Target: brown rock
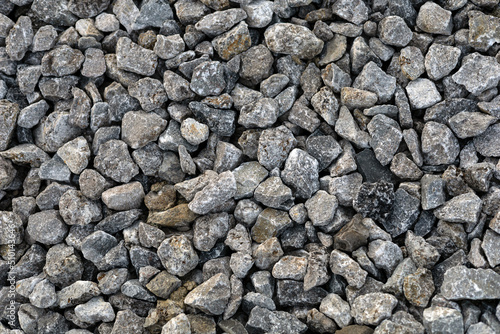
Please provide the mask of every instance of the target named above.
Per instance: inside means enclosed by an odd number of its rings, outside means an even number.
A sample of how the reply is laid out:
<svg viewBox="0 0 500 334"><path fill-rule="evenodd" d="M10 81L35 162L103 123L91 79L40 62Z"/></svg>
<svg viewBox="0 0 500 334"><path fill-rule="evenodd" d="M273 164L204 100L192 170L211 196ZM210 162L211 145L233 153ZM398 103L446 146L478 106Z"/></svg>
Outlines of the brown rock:
<svg viewBox="0 0 500 334"><path fill-rule="evenodd" d="M147 223L158 226L163 227L172 227L182 229L189 227L189 224L195 220L199 216L188 209L188 204L180 204L176 206L165 211L155 212L150 212L148 218Z"/></svg>
<svg viewBox="0 0 500 334"><path fill-rule="evenodd" d="M176 192L174 186L170 185L165 182L160 182L152 185L151 190L145 197L144 201L149 210L154 211L164 211L169 209L175 206L176 198Z"/></svg>

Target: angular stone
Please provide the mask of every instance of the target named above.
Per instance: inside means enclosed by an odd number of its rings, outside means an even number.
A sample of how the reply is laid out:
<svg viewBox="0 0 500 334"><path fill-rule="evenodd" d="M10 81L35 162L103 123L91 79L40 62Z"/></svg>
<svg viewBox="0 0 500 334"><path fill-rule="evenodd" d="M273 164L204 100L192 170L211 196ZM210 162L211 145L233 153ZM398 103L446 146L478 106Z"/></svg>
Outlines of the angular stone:
<svg viewBox="0 0 500 334"><path fill-rule="evenodd" d="M90 157L91 152L87 142L84 137L78 137L73 140L68 142L61 147L57 150L57 154L74 174L79 174L87 167Z"/></svg>
<svg viewBox="0 0 500 334"><path fill-rule="evenodd" d="M84 304L81 304L75 307L75 315L83 322L92 324L103 321L104 322L109 322L115 320L115 313L110 303L104 301L103 297L95 297L90 300Z"/></svg>
<svg viewBox="0 0 500 334"><path fill-rule="evenodd" d="M407 85L406 90L410 102L412 107L416 109L422 109L430 107L442 100L442 98L433 82L427 79L419 78L419 79L412 81Z"/></svg>
<svg viewBox="0 0 500 334"><path fill-rule="evenodd" d="M346 254L337 250L333 250L330 256L330 268L334 274L339 275L345 278L349 285L351 285L356 288L361 288L364 284L366 280L368 273L361 268L358 263L353 260Z"/></svg>
<svg viewBox="0 0 500 334"><path fill-rule="evenodd" d="M217 274L194 289L187 295L184 301L187 305L196 308L209 315L219 315L223 313L226 307L230 297L230 283L228 277L223 274Z"/></svg>
<svg viewBox="0 0 500 334"><path fill-rule="evenodd" d="M308 29L302 26L286 23L279 23L268 28L264 34L265 40L270 50L277 53L292 54L300 58L311 59L320 53L323 48L324 42L319 39ZM303 43L298 44L294 41L300 39Z"/></svg>
<svg viewBox="0 0 500 334"><path fill-rule="evenodd" d="M445 272L443 284L441 288L441 292L446 299L453 300L459 300L468 299L475 300L498 299L499 291L498 283L500 282L499 275L490 269L470 269L460 265L450 268Z"/></svg>
<svg viewBox="0 0 500 334"><path fill-rule="evenodd" d="M282 311L273 311L257 306L251 311L246 327L250 331L257 332L288 333L305 333L308 329L307 325L303 323L292 314Z"/></svg>
<svg viewBox="0 0 500 334"><path fill-rule="evenodd" d="M271 238L279 236L284 230L291 226L292 222L290 218L286 212L273 209L267 208L260 213L255 224L252 228L251 233L252 238L255 242L262 243L267 240Z"/></svg>
<svg viewBox="0 0 500 334"><path fill-rule="evenodd" d="M43 270L44 274L46 275L48 280L57 286L63 288L72 284L81 279L84 271L82 260L73 247L63 244L58 244L50 248L47 253Z"/></svg>
<svg viewBox="0 0 500 334"><path fill-rule="evenodd" d="M26 231L31 238L36 241L46 245L53 245L62 242L68 233L68 229L57 210L46 210L41 212L35 213L29 216Z"/></svg>
<svg viewBox="0 0 500 334"><path fill-rule="evenodd" d="M273 15L274 7L273 2L265 0L252 1L244 0L240 0L242 3L241 7L244 9L248 16L246 21L250 27L255 28L263 28L269 25L273 19Z"/></svg>
<svg viewBox="0 0 500 334"><path fill-rule="evenodd" d="M11 28L8 35L5 40L6 51L10 58L15 61L20 61L25 55L29 47L32 43L33 37L33 31L31 19L27 16L20 16L17 21L15 25Z"/></svg>
<svg viewBox="0 0 500 334"><path fill-rule="evenodd" d="M311 195L319 189L318 164L317 160L304 151L299 149L293 149L289 155L285 163L285 167L282 173L283 182L289 186L295 191L297 197L306 199L311 197Z"/></svg>
<svg viewBox="0 0 500 334"><path fill-rule="evenodd" d="M380 21L378 28L378 34L380 39L383 43L388 45L400 47L404 47L412 40L413 34L411 30L402 18L398 16L387 16Z"/></svg>
<svg viewBox="0 0 500 334"><path fill-rule="evenodd" d="M212 44L214 48L217 53L222 59L226 61L230 60L237 55L248 50L251 46L251 38L247 24L245 22L241 22L230 30L216 37L212 40Z"/></svg>
<svg viewBox="0 0 500 334"><path fill-rule="evenodd" d="M478 220L482 205L482 200L478 196L473 193L469 192L455 197L450 200L444 204L441 208L437 209L434 213L438 219L442 219L449 222L460 223L466 223L475 224Z"/></svg>
<svg viewBox="0 0 500 334"><path fill-rule="evenodd" d="M371 136L371 145L375 153L375 155L382 165L388 165L396 152L403 137L402 133L397 122L386 116L379 114L372 118L367 128Z"/></svg>
<svg viewBox="0 0 500 334"><path fill-rule="evenodd" d="M226 83L224 75L224 69L221 63L216 61L212 61L210 62L204 62L199 65L194 69L193 74L191 80L190 87L192 91L201 96L216 96L222 93L226 86Z"/></svg>
<svg viewBox="0 0 500 334"><path fill-rule="evenodd" d="M354 301L351 308L351 313L358 324L373 325L378 325L381 321L390 317L394 308L397 306L397 298L387 293L375 292L358 296Z"/></svg>
<svg viewBox="0 0 500 334"><path fill-rule="evenodd" d="M307 259L303 257L289 256L284 256L273 266L272 273L273 277L277 279L284 279L303 280L304 276L305 276L308 263Z"/></svg>
<svg viewBox="0 0 500 334"><path fill-rule="evenodd" d="M279 177L270 177L256 187L254 193L254 199L266 206L278 209L285 209L291 205L292 195L291 189L284 185Z"/></svg>
<svg viewBox="0 0 500 334"><path fill-rule="evenodd" d="M100 173L112 179L117 182L126 183L130 181L132 177L138 174L139 170L137 166L133 161L128 151L127 145L125 142L118 140L110 140L101 145L99 151L94 160L94 166Z"/></svg>
<svg viewBox="0 0 500 334"><path fill-rule="evenodd" d="M437 4L433 2L426 2L420 9L416 20L416 24L418 28L425 32L433 34L449 35L452 33L453 25L452 15L451 11L446 10L441 7Z"/></svg>
<svg viewBox="0 0 500 334"><path fill-rule="evenodd" d="M426 123L422 132L422 150L425 163L431 165L452 164L458 156L460 152L460 147L458 141L449 128L445 125L432 121Z"/></svg>
<svg viewBox="0 0 500 334"><path fill-rule="evenodd" d="M99 202L92 201L88 199L79 191L72 189L70 189L63 194L60 199L59 202L60 213L65 222L69 225L86 225L92 222L99 221L102 217L101 206Z"/></svg>
<svg viewBox="0 0 500 334"><path fill-rule="evenodd" d="M0 117L2 118L2 122L0 124L0 151L6 150L13 136L16 125L16 123L20 110L18 103L13 103L7 100L0 100Z"/></svg>
<svg viewBox="0 0 500 334"><path fill-rule="evenodd" d="M115 187L107 190L102 193L102 199L105 204L109 208L113 210L124 211L139 208L142 204L145 194L142 185L138 182L133 182L128 184Z"/></svg>
<svg viewBox="0 0 500 334"><path fill-rule="evenodd" d="M352 81L350 75L344 71L334 63L330 63L322 71L321 76L323 81L325 85L332 89L336 93L340 93L343 87L349 87Z"/></svg>
<svg viewBox="0 0 500 334"><path fill-rule="evenodd" d="M369 9L364 2L359 0L355 1L342 0L336 2L332 7L332 13L347 21L351 22L357 25L364 23L368 19Z"/></svg>
<svg viewBox="0 0 500 334"><path fill-rule="evenodd" d="M60 77L72 74L77 72L80 68L83 63L85 58L83 54L80 50L74 49L66 45L63 45L45 54L42 60L42 75L47 76L56 76Z"/></svg>
<svg viewBox="0 0 500 334"><path fill-rule="evenodd" d="M500 137L500 126L498 123L490 126L485 132L478 136L474 138L474 145L478 153L486 157L500 157L499 139Z"/></svg>
<svg viewBox="0 0 500 334"><path fill-rule="evenodd" d="M348 107L350 109L364 109L369 108L376 104L378 99L376 94L372 92L358 89L350 87L343 87L341 90L341 103Z"/></svg>
<svg viewBox="0 0 500 334"><path fill-rule="evenodd" d="M373 92L378 95L379 103L384 103L389 101L392 97L396 89L396 78L386 74L384 71L373 62L370 62L364 66L362 71L356 78L353 83L353 87L356 88Z"/></svg>
<svg viewBox="0 0 500 334"><path fill-rule="evenodd" d="M382 222L385 229L387 231L394 237L398 236L404 233L413 226L418 218L420 212L419 208L420 202L418 198L411 195L404 189L400 188L395 193L393 207L392 211L386 220Z"/></svg>
<svg viewBox="0 0 500 334"><path fill-rule="evenodd" d="M498 85L500 78L500 64L492 57L484 56L476 52L468 55L463 58L461 67L456 73L452 75L452 79L458 84L463 85L471 94L478 95L485 91Z"/></svg>
<svg viewBox="0 0 500 334"><path fill-rule="evenodd" d="M389 217L394 201L394 195L393 184L386 181L382 181L375 183L363 183L356 197L353 202L353 208L366 217L371 218L375 220L384 221Z"/></svg>
<svg viewBox="0 0 500 334"><path fill-rule="evenodd" d="M149 78L143 78L132 84L128 86L128 91L131 96L135 98L140 102L141 106L144 111L152 111L157 108L160 108L168 99L163 85L160 80Z"/></svg>
<svg viewBox="0 0 500 334"><path fill-rule="evenodd" d="M427 269L423 268L419 268L416 272L405 277L403 287L405 296L408 301L412 304L418 307L425 307L428 303L434 292L434 285L432 277L432 273Z"/></svg>
<svg viewBox="0 0 500 334"><path fill-rule="evenodd" d="M190 240L185 236L180 235L176 236L173 236L164 240L158 249L157 253L164 267L171 275L184 276L192 270L198 265L199 258L196 252L193 248Z"/></svg>
<svg viewBox="0 0 500 334"><path fill-rule="evenodd" d="M425 67L428 77L433 80L438 80L443 78L449 74L455 68L458 63L459 58L461 54L461 50L459 48L435 43L430 46L428 51L425 57Z"/></svg>
<svg viewBox="0 0 500 334"><path fill-rule="evenodd" d="M151 50L145 49L133 42L128 37L121 37L118 41L116 47L116 55L118 68L145 76L151 76L155 73L157 65L157 55Z"/></svg>
<svg viewBox="0 0 500 334"><path fill-rule="evenodd" d="M284 253L281 247L280 243L276 237L271 237L263 242L254 249L252 255L255 260L255 264L257 268L265 270L270 270L275 263L279 260Z"/></svg>
<svg viewBox="0 0 500 334"><path fill-rule="evenodd" d="M278 280L277 283L276 292L278 304L283 307L304 305L305 306L316 306L320 304L321 300L328 294L327 291L322 288L318 287L313 288L307 291L304 291L302 282L291 280Z"/></svg>
<svg viewBox="0 0 500 334"><path fill-rule="evenodd" d="M464 334L463 323L463 319L461 314L458 310L450 308L438 306L432 306L432 307L425 309L423 313L423 323L428 333L433 334L441 333L446 334L450 334L454 333L459 334Z"/></svg>
<svg viewBox="0 0 500 334"><path fill-rule="evenodd" d="M478 112L460 112L449 119L448 123L450 127L458 137L462 139L471 137L475 137L485 132L489 126L495 122L496 118L492 116L482 113Z"/></svg>
<svg viewBox="0 0 500 334"><path fill-rule="evenodd" d="M493 268L500 264L500 253L497 246L500 239L500 235L492 230L488 229L485 234L482 242L481 246L488 261L491 267Z"/></svg>

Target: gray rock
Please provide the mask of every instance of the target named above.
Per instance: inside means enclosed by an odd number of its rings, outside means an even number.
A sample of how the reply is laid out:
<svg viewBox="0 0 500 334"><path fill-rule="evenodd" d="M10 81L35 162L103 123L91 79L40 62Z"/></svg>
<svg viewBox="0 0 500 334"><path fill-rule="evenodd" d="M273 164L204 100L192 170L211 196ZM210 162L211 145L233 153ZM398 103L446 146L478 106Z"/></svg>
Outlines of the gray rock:
<svg viewBox="0 0 500 334"><path fill-rule="evenodd" d="M122 293L126 296L136 299L145 301L154 302L156 301L156 297L146 290L137 279L133 279L126 282L122 285L120 289Z"/></svg>
<svg viewBox="0 0 500 334"><path fill-rule="evenodd" d="M258 85L263 80L269 77L272 73L272 68L274 59L269 48L261 44L252 47L240 55L240 67L239 72L240 78L252 85Z"/></svg>
<svg viewBox="0 0 500 334"><path fill-rule="evenodd" d="M155 27L160 28L166 20L173 19L173 12L170 6L166 1L160 0L147 0L141 4L140 12L135 21L133 25L133 29L136 30L143 29L147 27Z"/></svg>
<svg viewBox="0 0 500 334"><path fill-rule="evenodd" d="M4 158L0 157L0 189L4 189L8 187L12 182L14 180L17 173L11 161Z"/></svg>
<svg viewBox="0 0 500 334"><path fill-rule="evenodd" d="M380 39L383 43L388 45L400 47L404 47L412 40L413 34L411 30L402 18L398 16L387 16L380 21L378 27L378 34Z"/></svg>
<svg viewBox="0 0 500 334"><path fill-rule="evenodd" d="M219 141L216 146L215 159L213 168L216 172L221 173L228 170L232 170L238 166L241 162L243 154L241 150L234 145L223 141Z"/></svg>
<svg viewBox="0 0 500 334"><path fill-rule="evenodd" d="M185 41L181 38L179 34L172 35L168 36L164 36L160 34L157 37L156 42L154 47L154 51L159 58L166 59L171 59L179 55L185 51Z"/></svg>
<svg viewBox="0 0 500 334"><path fill-rule="evenodd" d="M257 306L251 311L246 327L249 331L258 332L268 332L284 334L287 333L305 333L308 329L307 325L303 323L292 314L282 311L273 311Z"/></svg>
<svg viewBox="0 0 500 334"><path fill-rule="evenodd" d="M307 291L304 290L302 282L291 280L278 280L277 285L276 292L278 304L283 307L292 306L315 306L319 305L321 301L328 293L327 291L322 288L318 287L313 288Z"/></svg>
<svg viewBox="0 0 500 334"><path fill-rule="evenodd" d="M369 9L364 2L358 0L356 1L341 0L335 3L332 7L332 13L337 16L345 20L353 23L357 25L364 23L368 19Z"/></svg>
<svg viewBox="0 0 500 334"><path fill-rule="evenodd" d="M373 240L369 245L368 251L367 255L372 259L377 268L383 269L389 277L393 273L398 264L403 260L402 250L394 243L390 241L380 240Z"/></svg>
<svg viewBox="0 0 500 334"><path fill-rule="evenodd" d="M57 292L58 302L60 308L66 308L86 302L92 298L98 296L101 292L96 283L89 281L77 281L72 284L64 288Z"/></svg>
<svg viewBox="0 0 500 334"><path fill-rule="evenodd" d="M411 160L403 153L397 153L394 157L391 163L390 169L393 174L402 179L411 180L418 180L422 177L423 173L412 160Z"/></svg>
<svg viewBox="0 0 500 334"><path fill-rule="evenodd" d="M414 46L407 46L400 51L399 60L401 67L401 73L411 80L414 80L421 76L425 72L424 59L421 50Z"/></svg>
<svg viewBox="0 0 500 334"><path fill-rule="evenodd" d="M476 323L470 326L467 332L467 333L474 334L493 334L494 332L494 330L489 326L482 322L478 323Z"/></svg>
<svg viewBox="0 0 500 334"><path fill-rule="evenodd" d="M195 248L201 251L210 251L215 245L218 239L225 237L227 235L230 225L229 217L227 213L219 213L202 216L196 219L193 226L193 244Z"/></svg>
<svg viewBox="0 0 500 334"><path fill-rule="evenodd" d="M143 147L149 143L149 142L156 141L160 135L165 129L167 125L167 122L155 113L148 113L144 111L130 111L125 114L122 121L122 140L132 148L135 149Z"/></svg>
<svg viewBox="0 0 500 334"><path fill-rule="evenodd" d="M353 86L355 88L366 90L373 92L378 95L379 103L384 103L389 101L392 97L396 89L396 80L393 76L388 75L379 67L374 63L374 62L370 62L364 66L361 72L354 81Z"/></svg>
<svg viewBox="0 0 500 334"><path fill-rule="evenodd" d="M461 67L456 73L452 75L452 79L458 84L463 85L471 94L478 95L487 90L498 85L500 78L499 72L500 70L500 64L492 57L484 56L476 52L466 56L463 58ZM481 75L477 74L481 72Z"/></svg>
<svg viewBox="0 0 500 334"><path fill-rule="evenodd" d="M70 189L61 196L59 201L60 215L68 225L86 225L92 222L99 221L102 217L101 206L99 202L90 200L84 196L81 192L73 189Z"/></svg>
<svg viewBox="0 0 500 334"><path fill-rule="evenodd" d="M88 165L91 153L87 142L84 137L78 137L70 141L65 144L57 150L57 154L74 174L80 174Z"/></svg>
<svg viewBox="0 0 500 334"><path fill-rule="evenodd" d="M113 139L108 141L100 146L100 148L94 160L94 167L102 174L109 177L115 181L124 183L129 182L131 178L139 173L139 170L137 166L133 161L128 151L126 143L122 141Z"/></svg>
<svg viewBox="0 0 500 334"><path fill-rule="evenodd" d="M371 136L371 141L370 143L375 153L375 155L382 165L388 165L396 152L403 137L402 133L397 122L386 116L382 115L375 115L367 126L367 128Z"/></svg>
<svg viewBox="0 0 500 334"><path fill-rule="evenodd" d="M351 313L358 324L373 325L378 325L381 321L390 317L394 308L397 306L397 298L387 293L375 292L374 293L370 293L359 296L355 299L351 306Z"/></svg>
<svg viewBox="0 0 500 334"><path fill-rule="evenodd" d="M104 93L104 100L108 103L109 109L109 117L110 121L121 121L125 113L132 110L138 110L140 106L139 102L134 98L130 96L125 88L120 84L115 82L105 88ZM137 81L138 79L133 80Z"/></svg>
<svg viewBox="0 0 500 334"><path fill-rule="evenodd" d="M361 268L358 263L353 260L346 254L337 250L333 250L330 256L330 268L335 275L339 275L345 278L348 284L356 288L361 288L364 284L366 280L368 273Z"/></svg>
<svg viewBox="0 0 500 334"><path fill-rule="evenodd" d="M370 147L369 143L371 138L367 132L361 131L358 125L355 121L350 111L345 106L341 106L339 114L339 118L335 124L335 132L340 136L346 140L353 143L358 147L362 148L366 148Z"/></svg>
<svg viewBox="0 0 500 334"><path fill-rule="evenodd" d="M210 37L214 37L219 35L229 30L235 25L241 21L247 18L247 13L242 9L237 8L233 8L222 11L218 11L211 14L206 15L199 21L195 24L195 28Z"/></svg>
<svg viewBox="0 0 500 334"><path fill-rule="evenodd" d="M284 185L279 177L270 177L256 187L254 193L254 199L266 206L278 209L285 209L290 206L292 198L292 193L291 189Z"/></svg>
<svg viewBox="0 0 500 334"><path fill-rule="evenodd" d="M498 275L490 269L470 269L463 266L456 266L449 269L445 272L443 284L441 288L441 292L445 298L452 300L473 299L471 300L498 299Z"/></svg>
<svg viewBox="0 0 500 334"><path fill-rule="evenodd" d="M83 63L85 58L83 54L80 50L74 49L66 45L63 45L45 54L43 58L41 63L42 67L42 75L47 76L56 76L60 77L68 75L75 73L79 70Z"/></svg>
<svg viewBox="0 0 500 334"><path fill-rule="evenodd" d="M325 315L334 320L337 325L341 328L348 326L352 321L351 310L349 304L338 295L333 293L330 293L322 300L319 309Z"/></svg>
<svg viewBox="0 0 500 334"><path fill-rule="evenodd" d="M192 270L198 265L199 258L190 241L186 236L179 235L177 236L173 236L164 240L158 248L157 253L164 267L171 275L184 276Z"/></svg>
<svg viewBox="0 0 500 334"><path fill-rule="evenodd" d="M230 297L230 283L228 277L223 274L217 274L194 289L187 295L184 301L187 305L196 308L209 315L219 315L223 313L226 307Z"/></svg>
<svg viewBox="0 0 500 334"><path fill-rule="evenodd" d="M29 48L32 43L33 37L33 32L31 19L27 16L20 16L17 21L15 25L11 28L8 35L5 40L6 51L10 58L15 61L20 61L25 55Z"/></svg>
<svg viewBox="0 0 500 334"><path fill-rule="evenodd" d="M310 30L302 26L286 23L278 23L267 29L264 35L266 43L271 50L276 53L293 54L300 58L311 59L320 53L323 48L324 42L316 37ZM307 42L298 44L294 42L298 39Z"/></svg>
<svg viewBox="0 0 500 334"><path fill-rule="evenodd" d="M291 131L283 125L279 127L264 130L260 136L257 154L257 158L260 164L261 164L269 170L271 170L277 167L281 167L285 161L289 153L297 143ZM278 150L275 148L281 148Z"/></svg>
<svg viewBox="0 0 500 334"><path fill-rule="evenodd" d="M83 239L81 246L81 251L85 259L91 261L95 264L98 264L105 256L110 250L118 244L117 240L111 235L105 232L101 231L96 231Z"/></svg>
<svg viewBox="0 0 500 334"><path fill-rule="evenodd" d="M131 96L135 98L140 102L141 106L144 111L152 111L155 109L159 108L168 100L167 95L164 88L162 83L158 80L150 78L143 78L132 84L128 86L128 91Z"/></svg>
<svg viewBox="0 0 500 334"><path fill-rule="evenodd" d="M246 20L249 27L256 28L263 28L267 26L272 22L273 16L273 12L275 8L273 2L264 0L253 1L243 0L241 7L245 11L248 16Z"/></svg>
<svg viewBox="0 0 500 334"><path fill-rule="evenodd" d="M421 180L421 204L423 210L430 210L438 207L445 202L445 195L444 191L445 181L436 175L425 174Z"/></svg>
<svg viewBox="0 0 500 334"><path fill-rule="evenodd" d="M73 247L62 244L57 244L49 249L46 256L43 271L49 281L59 287L63 288L72 284L81 279L84 271L82 260Z"/></svg>
<svg viewBox="0 0 500 334"><path fill-rule="evenodd" d="M179 102L188 99L194 98L195 94L190 90L189 86L189 82L183 78L179 75L171 71L165 71L163 78L164 86L169 99L173 101Z"/></svg>
<svg viewBox="0 0 500 334"><path fill-rule="evenodd" d="M500 157L499 140L500 126L498 123L490 126L485 132L478 136L474 138L474 145L477 152L486 157Z"/></svg>
<svg viewBox="0 0 500 334"><path fill-rule="evenodd" d="M322 71L321 76L323 81L325 85L332 89L334 93L339 93L343 87L349 87L352 81L350 75L341 69L340 67L333 63L326 66Z"/></svg>
<svg viewBox="0 0 500 334"><path fill-rule="evenodd" d="M36 284L33 289L29 297L29 302L34 306L43 309L51 307L57 303L57 296L55 291L55 287L49 280L45 279Z"/></svg>
<svg viewBox="0 0 500 334"><path fill-rule="evenodd" d="M423 268L419 268L416 272L405 277L403 287L404 293L407 300L413 305L420 307L425 307L428 303L434 292L434 285L432 277L432 273L427 269Z"/></svg>
<svg viewBox="0 0 500 334"><path fill-rule="evenodd" d="M0 125L0 151L6 150L9 144L14 133L15 128L17 119L20 111L19 105L17 103L13 103L7 100L0 100L0 117L2 117L2 122Z"/></svg>
<svg viewBox="0 0 500 334"><path fill-rule="evenodd" d="M428 77L433 80L438 80L443 78L449 74L456 66L458 63L459 58L461 54L461 50L459 48L435 43L430 46L428 51L425 57L425 67Z"/></svg>
<svg viewBox="0 0 500 334"><path fill-rule="evenodd" d="M339 105L337 99L330 88L326 87L322 87L311 99L311 104L316 112L322 117L324 121L328 123L329 125L334 126L336 121L338 117L338 111Z"/></svg>
<svg viewBox="0 0 500 334"><path fill-rule="evenodd" d="M112 306L109 302L105 302L102 297L95 297L90 300L84 304L81 304L75 307L75 315L82 321L86 323L94 324L100 322L109 322L115 320L115 313Z"/></svg>
<svg viewBox="0 0 500 334"><path fill-rule="evenodd" d="M495 122L496 118L492 116L483 113L475 112L460 112L449 119L448 123L450 127L455 133L458 137L462 139L471 137L475 137L481 134L486 131L489 126Z"/></svg>
<svg viewBox="0 0 500 334"><path fill-rule="evenodd" d="M210 62L204 62L199 65L194 69L193 74L191 80L190 87L192 91L201 96L216 96L222 93L226 86L226 82L224 76L224 69L221 63L216 61Z"/></svg>
<svg viewBox="0 0 500 334"><path fill-rule="evenodd" d="M113 210L124 211L139 208L142 204L145 194L142 185L138 182L132 182L127 184L111 188L107 190L102 193L102 200L108 208Z"/></svg>
<svg viewBox="0 0 500 334"><path fill-rule="evenodd" d="M121 37L118 41L116 47L116 55L118 68L145 76L152 76L155 72L157 65L157 55L151 50L143 48L126 37Z"/></svg>
<svg viewBox="0 0 500 334"><path fill-rule="evenodd" d="M44 117L49 108L48 103L44 100L35 103L28 106L21 110L18 117L17 122L18 126L26 128L32 128L36 126L42 117Z"/></svg>
<svg viewBox="0 0 500 334"><path fill-rule="evenodd" d="M472 10L468 12L469 24L469 35L468 41L472 47L481 51L486 51L495 43L500 42L500 37L498 34L497 29L500 23L497 17L485 14L480 11L476 10Z"/></svg>
<svg viewBox="0 0 500 334"><path fill-rule="evenodd" d="M473 193L468 192L464 194L457 196L453 198L438 209L433 212L438 219L442 219L449 222L462 223L466 223L475 224L478 220L482 205L482 200L478 196Z"/></svg>
<svg viewBox="0 0 500 334"><path fill-rule="evenodd" d="M500 235L489 228L485 233L481 246L488 261L491 267L493 268L499 264L500 264L500 253L497 248L498 243L500 240Z"/></svg>
<svg viewBox="0 0 500 334"><path fill-rule="evenodd" d="M417 268L414 262L410 258L406 258L402 261L401 261L387 281L382 287L382 291L390 293L398 296L403 294L403 288L404 278L409 275L415 272Z"/></svg>
<svg viewBox="0 0 500 334"><path fill-rule="evenodd" d="M453 333L462 334L464 333L463 323L463 319L461 313L455 309L445 307L437 306L432 306L432 307L425 309L423 313L423 323L425 327L427 332L431 334L444 333L449 334Z"/></svg>
<svg viewBox="0 0 500 334"><path fill-rule="evenodd" d="M314 196L310 198L305 202L305 206L307 210L309 219L311 220L314 226L322 226L327 225L333 221L338 205L338 201L336 197L325 192L327 191L319 190Z"/></svg>
<svg viewBox="0 0 500 334"><path fill-rule="evenodd" d="M119 22L114 14L105 13L101 13L95 17L95 25L97 29L103 32L113 32L119 29Z"/></svg>
<svg viewBox="0 0 500 334"><path fill-rule="evenodd" d="M430 107L434 105L442 100L442 98L433 82L427 79L419 78L419 79L412 81L407 85L406 90L410 102L413 108L418 109L422 109Z"/></svg>
<svg viewBox="0 0 500 334"><path fill-rule="evenodd" d="M434 165L449 164L453 163L460 153L460 149L458 141L449 128L445 125L433 121L425 123L422 133L422 151L424 158L426 164Z"/></svg>
<svg viewBox="0 0 500 334"><path fill-rule="evenodd" d="M216 206L220 205L235 196L237 190L235 177L231 171L227 171L220 174L216 179L212 181L204 188L201 191L197 192L193 199L189 204L189 209L195 213L202 214L206 214Z"/></svg>
<svg viewBox="0 0 500 334"><path fill-rule="evenodd" d="M290 80L286 75L282 74L274 74L260 83L260 90L265 97L273 98L281 92L288 84Z"/></svg>
<svg viewBox="0 0 500 334"><path fill-rule="evenodd" d="M41 212L35 213L29 216L26 231L31 238L36 241L46 245L53 245L62 242L68 233L68 229L61 218L57 210L47 210Z"/></svg>
<svg viewBox="0 0 500 334"><path fill-rule="evenodd" d="M420 9L416 20L416 24L418 28L425 32L433 34L450 35L452 32L453 26L452 15L451 11L446 10L441 7L437 4L433 2L426 2Z"/></svg>
<svg viewBox="0 0 500 334"><path fill-rule="evenodd" d="M60 157L55 154L53 158L43 163L40 167L39 171L39 175L40 179L44 180L48 180L64 182L70 182L71 173L68 167L64 163Z"/></svg>
<svg viewBox="0 0 500 334"><path fill-rule="evenodd" d="M318 164L317 160L304 151L299 149L292 150L285 163L285 167L282 173L283 182L292 188L296 193L297 197L306 199L311 197L311 195L319 189Z"/></svg>
<svg viewBox="0 0 500 334"><path fill-rule="evenodd" d="M106 65L103 51L99 49L95 48L88 48L85 52L85 59L82 65L81 72L82 75L89 78L94 78L98 77L102 75L106 72Z"/></svg>
<svg viewBox="0 0 500 334"><path fill-rule="evenodd" d="M230 30L216 37L212 40L212 44L215 50L222 59L227 61L231 59L235 56L247 50L251 47L251 39L247 24L245 22L241 22ZM238 41L238 43L234 42Z"/></svg>
<svg viewBox="0 0 500 334"><path fill-rule="evenodd" d="M36 86L41 75L41 65L34 65L32 66L18 66L16 80L18 84L20 90L25 94L29 94L34 92Z"/></svg>
<svg viewBox="0 0 500 334"><path fill-rule="evenodd" d="M301 102L297 101L293 106L288 116L288 120L293 124L298 126L310 132L314 132L319 126L321 122L316 113Z"/></svg>
<svg viewBox="0 0 500 334"><path fill-rule="evenodd" d="M125 334L140 333L144 333L144 325L145 319L139 316L130 309L125 309L127 310L117 311L115 320L111 334L118 334L122 333Z"/></svg>
<svg viewBox="0 0 500 334"><path fill-rule="evenodd" d="M252 238L255 242L262 243L267 240L274 237L278 236L285 230L292 225L292 221L286 212L269 208L267 208L261 212L257 218L255 225L252 227L251 234Z"/></svg>

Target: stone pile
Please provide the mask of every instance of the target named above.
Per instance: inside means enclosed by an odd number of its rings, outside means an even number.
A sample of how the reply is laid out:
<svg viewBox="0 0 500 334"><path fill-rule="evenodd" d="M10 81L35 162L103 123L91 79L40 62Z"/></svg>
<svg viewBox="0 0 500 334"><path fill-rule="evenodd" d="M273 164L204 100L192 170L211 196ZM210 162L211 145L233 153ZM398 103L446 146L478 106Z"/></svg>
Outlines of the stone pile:
<svg viewBox="0 0 500 334"><path fill-rule="evenodd" d="M0 0L0 333L25 334L176 334L259 334L332 333L343 334L500 334L500 30L499 0L330 0L113 0Z"/></svg>

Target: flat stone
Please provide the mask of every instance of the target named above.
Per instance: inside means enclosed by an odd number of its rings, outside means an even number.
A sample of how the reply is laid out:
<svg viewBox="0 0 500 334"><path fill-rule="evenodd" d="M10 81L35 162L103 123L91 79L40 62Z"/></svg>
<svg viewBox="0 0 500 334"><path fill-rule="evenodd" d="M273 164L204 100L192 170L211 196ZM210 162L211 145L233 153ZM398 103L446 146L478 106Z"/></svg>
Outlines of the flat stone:
<svg viewBox="0 0 500 334"><path fill-rule="evenodd" d="M105 204L109 208L113 210L124 211L139 208L142 204L145 194L142 185L138 182L133 182L131 183L111 188L107 190L102 193L102 199Z"/></svg>
<svg viewBox="0 0 500 334"><path fill-rule="evenodd" d="M498 289L498 284L500 281L497 274L490 269L470 269L463 266L456 266L447 270L444 275L444 279L441 291L444 297L450 300L461 300L466 299L477 300L498 299L499 290Z"/></svg>

